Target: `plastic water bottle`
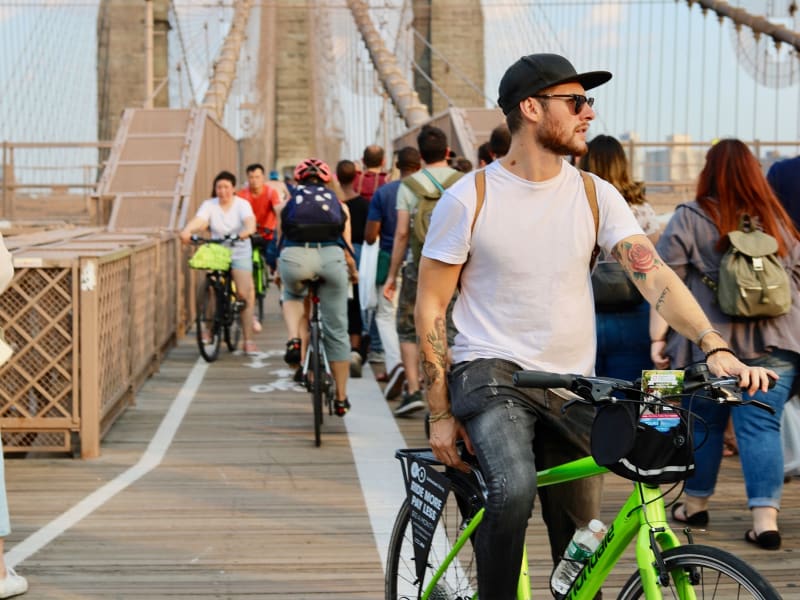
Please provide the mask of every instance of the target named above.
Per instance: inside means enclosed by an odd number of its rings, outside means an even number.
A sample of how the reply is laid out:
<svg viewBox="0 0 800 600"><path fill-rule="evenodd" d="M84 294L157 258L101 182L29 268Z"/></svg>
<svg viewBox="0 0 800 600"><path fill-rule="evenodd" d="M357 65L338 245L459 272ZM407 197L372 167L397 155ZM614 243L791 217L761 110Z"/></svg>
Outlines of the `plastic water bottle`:
<svg viewBox="0 0 800 600"><path fill-rule="evenodd" d="M551 588L558 597L563 597L568 591L573 582L583 567L584 563L590 558L599 545L605 535L606 529L605 525L598 519L592 519L586 527L576 530L574 535L565 551L564 556L554 570L551 579Z"/></svg>

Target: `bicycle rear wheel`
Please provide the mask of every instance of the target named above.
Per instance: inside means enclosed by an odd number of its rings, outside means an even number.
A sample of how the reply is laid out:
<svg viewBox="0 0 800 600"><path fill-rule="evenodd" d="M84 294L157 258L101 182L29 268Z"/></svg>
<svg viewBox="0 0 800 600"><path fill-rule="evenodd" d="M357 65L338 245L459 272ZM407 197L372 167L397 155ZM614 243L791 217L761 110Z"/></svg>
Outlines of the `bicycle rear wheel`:
<svg viewBox="0 0 800 600"><path fill-rule="evenodd" d="M196 334L198 347L201 355L207 362L213 362L218 358L221 341L221 323L217 316L216 289L210 280L206 279L198 298L196 310Z"/></svg>
<svg viewBox="0 0 800 600"><path fill-rule="evenodd" d="M749 598L767 600L776 600L782 598L767 581L756 571L742 560L727 552L717 548L695 544L691 544L664 551L663 556L667 568L670 572L669 592L662 588L664 598L701 598L705 600L734 598L739 599ZM645 597L640 575L636 571L622 589L618 597L625 600Z"/></svg>
<svg viewBox="0 0 800 600"><path fill-rule="evenodd" d="M320 346L321 341L320 337L319 324L312 323L310 332L311 360L311 370L313 378L311 385L312 399L314 418L314 424L315 444L318 448L321 443L321 427L323 420L322 407L324 383L324 372L322 366Z"/></svg>
<svg viewBox="0 0 800 600"><path fill-rule="evenodd" d="M448 471L451 481L451 489L446 500L428 558L423 584L440 568L448 552L462 530L480 509L482 502L481 495L461 478L470 477L459 473ZM385 600L397 600L418 597L417 577L409 502L406 498L396 518L389 546L385 582ZM468 540L448 567L430 595L430 599L449 600L474 597L477 592L477 571L472 543Z"/></svg>

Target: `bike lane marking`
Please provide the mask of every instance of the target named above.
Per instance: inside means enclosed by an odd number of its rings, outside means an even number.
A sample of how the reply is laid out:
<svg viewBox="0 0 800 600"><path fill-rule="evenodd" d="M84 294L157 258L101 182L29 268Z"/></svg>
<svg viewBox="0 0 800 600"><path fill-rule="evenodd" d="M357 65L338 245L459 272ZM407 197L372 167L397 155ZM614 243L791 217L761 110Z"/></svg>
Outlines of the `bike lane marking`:
<svg viewBox="0 0 800 600"><path fill-rule="evenodd" d="M366 364L361 378L349 378L348 391L352 407L344 419L373 534L384 571L394 520L406 494L400 463L395 457L395 450L405 448L406 444L388 404L372 373L371 368Z"/></svg>
<svg viewBox="0 0 800 600"><path fill-rule="evenodd" d="M171 444L178 429L204 378L210 365L199 357L161 422L156 432L138 462L84 498L72 507L17 544L5 554L6 564L13 567L30 557L137 480L159 466Z"/></svg>

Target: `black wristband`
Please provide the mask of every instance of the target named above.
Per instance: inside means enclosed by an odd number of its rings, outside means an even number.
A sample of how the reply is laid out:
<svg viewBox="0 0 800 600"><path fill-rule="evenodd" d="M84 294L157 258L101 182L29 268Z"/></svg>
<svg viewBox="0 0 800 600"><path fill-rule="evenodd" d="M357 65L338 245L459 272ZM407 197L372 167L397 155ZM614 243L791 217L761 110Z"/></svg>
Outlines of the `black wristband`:
<svg viewBox="0 0 800 600"><path fill-rule="evenodd" d="M736 358L736 354L731 348L725 347L718 347L710 350L705 354L706 360L712 355L718 352L726 352L732 354Z"/></svg>

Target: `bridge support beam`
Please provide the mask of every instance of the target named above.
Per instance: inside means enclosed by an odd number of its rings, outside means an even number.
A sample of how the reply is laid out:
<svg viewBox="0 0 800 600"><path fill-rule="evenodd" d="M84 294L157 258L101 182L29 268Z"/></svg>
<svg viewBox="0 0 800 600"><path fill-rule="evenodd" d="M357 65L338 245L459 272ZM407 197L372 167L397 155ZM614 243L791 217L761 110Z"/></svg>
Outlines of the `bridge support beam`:
<svg viewBox="0 0 800 600"><path fill-rule="evenodd" d="M146 49L145 28L146 6L144 2L131 2L127 0L101 0L97 20L98 45L97 58L98 137L101 141L113 140L125 108L144 106L146 99ZM167 32L169 28L168 15L168 0L151 0L154 20L153 59L153 76L156 88L168 74ZM168 86L163 86L153 100L153 107L168 107Z"/></svg>
<svg viewBox="0 0 800 600"><path fill-rule="evenodd" d="M432 115L439 114L451 106L462 107L484 107L486 102L483 94L485 71L482 53L476 54L475 48L484 48L484 24L480 0L416 0L412 3L414 14L413 28L420 34L415 40L415 60L425 74L415 73L414 84L422 102L428 106Z"/></svg>

